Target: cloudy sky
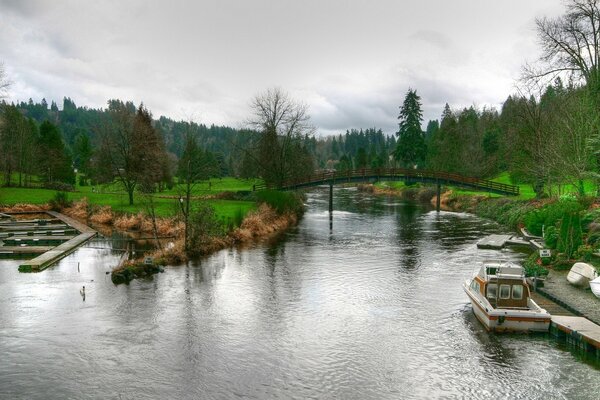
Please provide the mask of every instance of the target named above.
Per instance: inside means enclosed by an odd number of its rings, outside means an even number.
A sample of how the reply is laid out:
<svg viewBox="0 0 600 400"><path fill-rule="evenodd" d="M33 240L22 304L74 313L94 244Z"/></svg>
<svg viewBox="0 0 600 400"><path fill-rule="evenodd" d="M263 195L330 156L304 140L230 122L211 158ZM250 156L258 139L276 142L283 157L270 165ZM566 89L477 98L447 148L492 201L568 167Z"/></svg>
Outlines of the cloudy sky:
<svg viewBox="0 0 600 400"><path fill-rule="evenodd" d="M50 1L0 0L0 59L13 83L10 93L10 100L56 100L61 106L63 96L69 96L79 105L102 108L110 97L144 102L155 115L239 127L247 120L251 98L267 88L279 86L309 105L313 121L322 135L352 128L379 127L390 133L396 131L398 109L408 88L414 88L421 95L426 119L438 118L446 101L454 108L469 106L498 106L514 89L523 62L534 59L537 52L534 18L538 16L555 16L564 12L561 0L347 0L244 0L160 1L156 0Z"/></svg>

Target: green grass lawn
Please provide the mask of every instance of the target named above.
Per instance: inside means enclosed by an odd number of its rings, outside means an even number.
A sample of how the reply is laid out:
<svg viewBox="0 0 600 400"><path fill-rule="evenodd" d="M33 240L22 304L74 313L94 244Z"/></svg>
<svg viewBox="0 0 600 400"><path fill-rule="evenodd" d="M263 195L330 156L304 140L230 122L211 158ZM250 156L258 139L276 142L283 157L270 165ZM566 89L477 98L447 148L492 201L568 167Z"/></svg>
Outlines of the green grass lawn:
<svg viewBox="0 0 600 400"><path fill-rule="evenodd" d="M521 194L515 198L527 200L535 198L535 193L531 184L517 184ZM476 195L485 195L491 197L503 197L502 195L466 189L458 187L449 186L455 194ZM403 181L396 181L392 182L380 182L375 185L379 187L395 189L399 190L408 186ZM593 181L589 180L584 180L584 188L586 195L595 195L597 188ZM492 178L493 181L506 184L513 185L508 172L504 172L496 177ZM567 193L578 194L578 188L571 184L566 184L561 186L561 193L563 194ZM553 185L552 188L554 193L558 193L558 185Z"/></svg>
<svg viewBox="0 0 600 400"><path fill-rule="evenodd" d="M141 194L136 193L134 199L135 204L131 206L128 203L128 195L116 185L96 186L94 192L91 186L77 186L77 191L68 193L69 200L78 200L86 196L91 204L101 206L111 206L114 211L129 213L145 212L147 202ZM0 204L10 205L19 203L44 204L55 198L56 190L37 188L27 188L1 187L0 192ZM256 208L256 204L251 201L227 200L205 200L214 207L218 218L225 220L233 219L240 214L244 214ZM177 190L173 190L153 195L153 199L157 216L173 216L179 211L179 203L177 199ZM207 183L205 191L197 190L194 195L207 194L214 194L227 190L219 190L219 186L231 190L251 190L253 181L243 181L232 178L224 178L221 185L213 184L210 191ZM174 196L171 198L166 198L161 196Z"/></svg>

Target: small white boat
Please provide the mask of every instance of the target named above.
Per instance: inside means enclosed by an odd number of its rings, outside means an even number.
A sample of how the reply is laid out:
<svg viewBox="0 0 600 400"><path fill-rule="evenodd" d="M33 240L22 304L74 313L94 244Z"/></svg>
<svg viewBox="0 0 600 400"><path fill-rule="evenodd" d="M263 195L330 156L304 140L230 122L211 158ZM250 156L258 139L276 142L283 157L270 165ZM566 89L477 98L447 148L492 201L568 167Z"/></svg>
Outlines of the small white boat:
<svg viewBox="0 0 600 400"><path fill-rule="evenodd" d="M597 277L596 271L594 267L586 263L580 262L576 262L571 268L567 276L567 279L569 283L575 286L585 288L590 287L589 282Z"/></svg>
<svg viewBox="0 0 600 400"><path fill-rule="evenodd" d="M530 297L530 291L525 279L523 267L512 263L497 261L485 262L479 271L472 278L465 281L463 288L471 301L475 315L488 331L507 332L547 332L551 321L551 315L544 309L538 306Z"/></svg>
<svg viewBox="0 0 600 400"><path fill-rule="evenodd" d="M592 280L589 282L591 290L596 297L600 298L600 277L599 277Z"/></svg>

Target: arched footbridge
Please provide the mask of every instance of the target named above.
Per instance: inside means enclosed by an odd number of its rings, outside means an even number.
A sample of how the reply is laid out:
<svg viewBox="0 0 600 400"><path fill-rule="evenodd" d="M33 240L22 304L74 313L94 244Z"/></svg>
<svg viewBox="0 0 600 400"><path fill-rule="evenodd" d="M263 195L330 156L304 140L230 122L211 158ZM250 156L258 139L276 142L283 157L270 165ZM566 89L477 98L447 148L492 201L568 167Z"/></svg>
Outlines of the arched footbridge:
<svg viewBox="0 0 600 400"><path fill-rule="evenodd" d="M484 192L510 196L519 196L519 186L500 183L494 181L445 172L427 170L399 168L377 169L366 169L320 172L304 177L286 181L276 189L283 190L294 190L325 185L330 185L330 204L332 199L331 195L333 186L337 184L350 183L373 183L379 181L403 181L409 183L425 183L437 185L437 206L439 211L440 191L441 185L451 185Z"/></svg>

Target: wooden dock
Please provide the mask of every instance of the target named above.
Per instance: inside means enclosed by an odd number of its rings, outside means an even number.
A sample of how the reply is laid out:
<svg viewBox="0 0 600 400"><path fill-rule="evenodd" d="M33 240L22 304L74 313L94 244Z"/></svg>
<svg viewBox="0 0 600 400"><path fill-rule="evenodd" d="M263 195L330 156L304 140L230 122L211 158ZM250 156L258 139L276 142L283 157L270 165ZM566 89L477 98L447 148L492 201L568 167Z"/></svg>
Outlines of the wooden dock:
<svg viewBox="0 0 600 400"><path fill-rule="evenodd" d="M477 243L477 247L481 249L501 249L507 246L530 246L530 242L521 238L512 235L498 234L493 234L487 236L483 238Z"/></svg>
<svg viewBox="0 0 600 400"><path fill-rule="evenodd" d="M85 225L71 218L56 212L49 211L45 213L51 216L56 222L60 220L61 224L43 224L39 225L30 221L17 224L8 224L11 226L0 226L0 234L7 235L1 239L4 243L15 244L62 243L55 247L43 246L0 246L0 254L5 255L39 255L33 259L23 263L19 267L20 272L39 272L52 265L74 251L80 246L95 236L97 232ZM65 232L75 232L80 234L76 236L66 235Z"/></svg>
<svg viewBox="0 0 600 400"><path fill-rule="evenodd" d="M532 290L530 296L535 303L539 306L547 311L553 316L575 316L575 314L553 301L544 296L539 293Z"/></svg>
<svg viewBox="0 0 600 400"><path fill-rule="evenodd" d="M7 256L12 254L19 255L35 255L44 253L54 248L50 246L2 246L0 249L0 255Z"/></svg>
<svg viewBox="0 0 600 400"><path fill-rule="evenodd" d="M45 244L59 244L65 242L74 238L76 236L54 235L43 235L41 236L13 236L6 238L0 239L4 244L9 245L15 245L17 246L23 244L32 245L44 243Z"/></svg>
<svg viewBox="0 0 600 400"><path fill-rule="evenodd" d="M0 239L17 236L36 236L49 235L51 236L56 235L60 236L63 235L76 234L80 232L75 229L67 228L68 229L54 230L45 230L23 231L0 232Z"/></svg>
<svg viewBox="0 0 600 400"><path fill-rule="evenodd" d="M69 225L63 224L50 224L46 225L28 224L21 224L19 225L12 225L4 226L0 225L0 232L23 231L51 230L67 229Z"/></svg>
<svg viewBox="0 0 600 400"><path fill-rule="evenodd" d="M569 344L586 353L593 355L596 359L600 360L600 327L594 323L583 317L553 315L551 323L550 332L556 337L564 340Z"/></svg>

